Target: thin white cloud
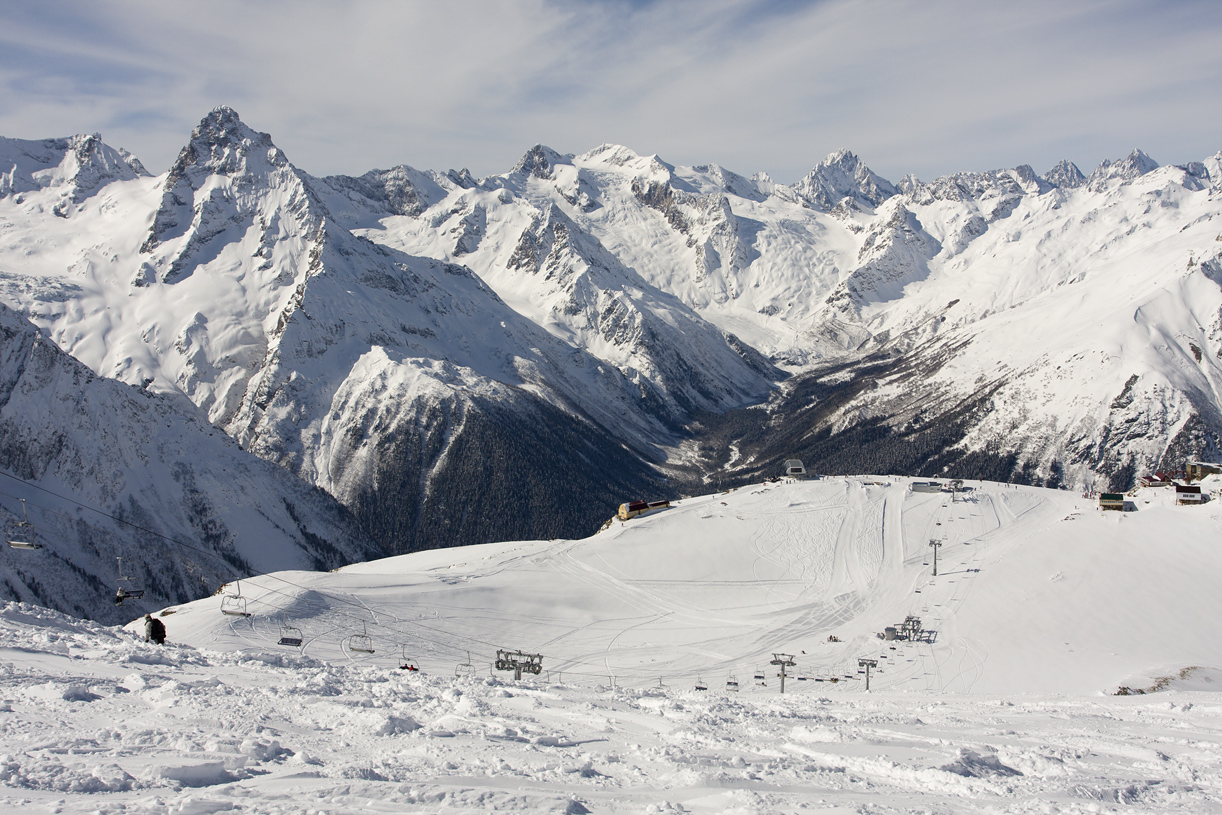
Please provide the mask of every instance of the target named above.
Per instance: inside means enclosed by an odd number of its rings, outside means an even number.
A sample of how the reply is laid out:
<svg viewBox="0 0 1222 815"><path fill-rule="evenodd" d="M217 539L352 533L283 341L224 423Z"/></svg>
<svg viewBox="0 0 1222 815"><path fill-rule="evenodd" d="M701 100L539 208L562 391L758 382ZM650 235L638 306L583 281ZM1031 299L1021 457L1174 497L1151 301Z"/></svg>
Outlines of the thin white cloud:
<svg viewBox="0 0 1222 815"><path fill-rule="evenodd" d="M582 151L608 140L681 163L716 162L746 174L764 168L780 180L793 180L831 150L848 146L888 178L1031 163L1041 171L1063 156L1089 166L1139 145L1163 163L1201 158L1222 148L1222 107L1213 102L1222 72L1222 6L1213 2L985 3L904 0L597 2L451 0L447 2L259 2L157 3L132 1L10 5L0 12L0 134L30 138L102 129L106 141L135 151L154 172L166 168L200 116L217 104L230 104L256 129L269 131L294 162L313 173L354 172L401 162L441 169L468 165L477 175L504 171L537 140L566 151Z"/></svg>

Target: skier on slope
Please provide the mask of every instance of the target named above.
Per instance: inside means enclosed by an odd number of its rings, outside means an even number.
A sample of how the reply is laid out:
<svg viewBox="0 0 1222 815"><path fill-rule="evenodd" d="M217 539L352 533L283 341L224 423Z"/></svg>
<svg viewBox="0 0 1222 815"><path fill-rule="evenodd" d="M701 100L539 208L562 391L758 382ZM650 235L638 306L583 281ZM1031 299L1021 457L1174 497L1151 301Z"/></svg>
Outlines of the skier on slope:
<svg viewBox="0 0 1222 815"><path fill-rule="evenodd" d="M146 614L144 620L145 622L146 642L153 642L159 645L164 643L166 635L166 630L164 624L161 620L152 617L151 614Z"/></svg>

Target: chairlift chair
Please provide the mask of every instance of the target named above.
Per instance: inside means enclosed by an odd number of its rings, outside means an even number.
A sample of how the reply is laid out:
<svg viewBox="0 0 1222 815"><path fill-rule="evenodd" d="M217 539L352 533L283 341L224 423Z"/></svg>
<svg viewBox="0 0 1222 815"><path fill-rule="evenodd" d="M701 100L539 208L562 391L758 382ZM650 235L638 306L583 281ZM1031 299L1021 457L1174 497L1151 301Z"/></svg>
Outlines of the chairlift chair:
<svg viewBox="0 0 1222 815"><path fill-rule="evenodd" d="M143 598L145 590L133 590L129 591L120 586L116 591L115 600L115 605L122 605L125 600L134 600Z"/></svg>
<svg viewBox="0 0 1222 815"><path fill-rule="evenodd" d="M117 588L115 598L115 603L118 607L123 604L125 600L132 600L144 598L145 590L141 589L128 589L122 584L131 580L131 578L123 574L121 557L117 557L119 574L118 579L120 584Z"/></svg>
<svg viewBox="0 0 1222 815"><path fill-rule="evenodd" d="M24 499L21 499L23 520L9 522L6 529L6 540L10 548L26 550L35 550L42 547L37 542L33 526L28 520Z"/></svg>
<svg viewBox="0 0 1222 815"><path fill-rule="evenodd" d="M470 657L470 652L467 650L467 661L464 663L457 663L455 669L455 676L475 676L475 669ZM496 667L501 670L507 670L510 668L503 668L499 665Z"/></svg>
<svg viewBox="0 0 1222 815"><path fill-rule="evenodd" d="M695 691L707 691L707 686L703 679L698 677L695 687Z"/></svg>
<svg viewBox="0 0 1222 815"><path fill-rule="evenodd" d="M277 644L279 645L300 648L303 642L302 632L299 628L287 625L282 617L282 624L280 630L280 637Z"/></svg>
<svg viewBox="0 0 1222 815"><path fill-rule="evenodd" d="M726 683L726 690L730 692L738 692L739 688L739 684L734 674L729 674Z"/></svg>
<svg viewBox="0 0 1222 815"><path fill-rule="evenodd" d="M766 678L765 674L761 668L754 673L754 679L758 685L762 686L766 686Z"/></svg>
<svg viewBox="0 0 1222 815"><path fill-rule="evenodd" d="M400 670L404 670L410 672L416 672L419 670L414 661L408 655L406 646L402 646L401 653L401 657L399 666Z"/></svg>
<svg viewBox="0 0 1222 815"><path fill-rule="evenodd" d="M231 616L237 616L247 618L251 616L251 613L247 611L247 605L246 598L241 596L240 581L235 579L235 594L223 594L220 609L222 613Z"/></svg>
<svg viewBox="0 0 1222 815"><path fill-rule="evenodd" d="M363 633L359 635L354 634L349 636L346 641L347 645L347 649L351 652L371 654L376 653L371 638L368 636L366 624L362 622Z"/></svg>
<svg viewBox="0 0 1222 815"><path fill-rule="evenodd" d="M247 618L252 615L246 610L246 599L238 595L223 595L221 605L221 612L227 615Z"/></svg>

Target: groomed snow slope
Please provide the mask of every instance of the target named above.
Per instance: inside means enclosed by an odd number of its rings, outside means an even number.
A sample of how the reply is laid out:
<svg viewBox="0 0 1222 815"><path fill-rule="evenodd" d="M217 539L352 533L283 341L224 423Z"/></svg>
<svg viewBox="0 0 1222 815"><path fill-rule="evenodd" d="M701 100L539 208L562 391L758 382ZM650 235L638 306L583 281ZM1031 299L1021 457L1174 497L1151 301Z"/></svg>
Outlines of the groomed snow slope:
<svg viewBox="0 0 1222 815"><path fill-rule="evenodd" d="M252 618L222 616L214 597L179 607L168 620L174 640L217 650L275 648L282 616L305 633L304 654L327 661L391 666L405 651L427 671L451 673L468 652L479 674L487 675L497 648L543 653L545 669L567 681L690 687L698 677L722 688L731 672L745 691L755 692L752 677L777 652L793 654L807 681L791 680L791 691L817 687L814 678L855 676L858 657L879 657L884 670L871 681L880 691L1097 694L1192 666L1222 666L1222 649L1206 620L1222 619L1222 556L1215 543L1222 501L1195 507L1174 506L1170 490L1147 490L1135 499L1136 513L1099 513L1092 501L1067 492L975 482L957 502L950 493L914 493L908 479L832 478L797 483L773 483L681 501L668 510L611 526L588 539L507 543L415 554L345 567L336 573L282 573L242 581ZM910 615L920 617L928 642L882 643L876 635ZM373 656L351 652L344 638L365 628L376 645ZM941 539L938 577L932 577L929 540Z"/></svg>
<svg viewBox="0 0 1222 815"><path fill-rule="evenodd" d="M830 479L759 486L695 499L583 540L501 544L409 555L323 574L281 573L241 583L251 618L223 617L215 597L165 613L170 643L146 646L130 630L110 629L19 603L0 609L0 809L25 812L178 813L703 813L892 812L983 813L1217 812L1222 790L1222 674L1208 624L1218 616L1217 504L1174 508L1166 491L1137 494L1134 513L1101 515L1072 494L977 483L961 503L940 494L913 494L902 479ZM772 668L760 688L751 675L773 649L795 654L798 674L821 678L854 673L858 656L880 660L868 695L859 679L821 683L793 678L781 697ZM517 682L487 665L496 646L543 651L548 674ZM932 642L883 644L872 633L910 613L920 614ZM376 653L359 656L339 644L359 629L364 620ZM280 613L305 636L303 650L278 646ZM934 536L944 539L936 580L922 560ZM1117 697L1102 693L1121 684L1152 688L1151 695ZM469 648L476 675L454 676ZM404 647L420 673L398 670ZM740 693L725 689L726 671L736 672ZM693 690L698 671L710 690Z"/></svg>

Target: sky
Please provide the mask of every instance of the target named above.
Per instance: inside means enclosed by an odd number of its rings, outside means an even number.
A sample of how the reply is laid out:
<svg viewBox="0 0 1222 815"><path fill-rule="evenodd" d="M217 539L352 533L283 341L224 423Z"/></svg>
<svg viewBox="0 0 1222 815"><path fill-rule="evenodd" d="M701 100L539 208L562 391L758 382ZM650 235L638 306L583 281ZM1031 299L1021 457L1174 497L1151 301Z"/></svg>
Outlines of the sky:
<svg viewBox="0 0 1222 815"><path fill-rule="evenodd" d="M230 105L253 129L268 132L293 163L314 175L354 174L404 163L422 169L468 168L477 176L506 172L536 142L576 154L610 141L679 164L717 163L746 176L759 171L790 184L836 149L850 148L878 173L896 182L908 172L926 180L948 173L1030 164L1040 173L1067 157L1088 173L1104 158L1120 158L1138 146L1162 164L1199 160L1222 149L1222 4L1215 0L1004 2L945 0L266 0L62 0L0 4L0 136L33 139L100 131L107 143L133 151L154 174L166 171L202 116L217 105Z"/></svg>

